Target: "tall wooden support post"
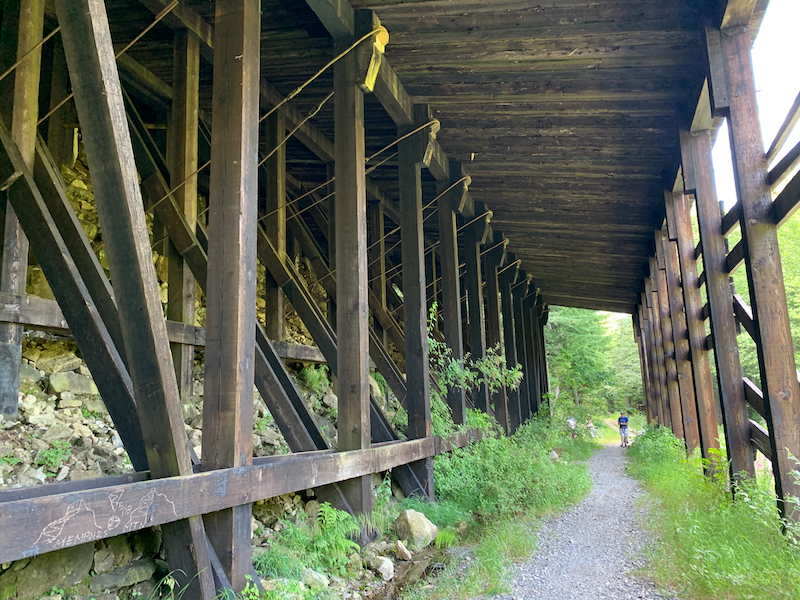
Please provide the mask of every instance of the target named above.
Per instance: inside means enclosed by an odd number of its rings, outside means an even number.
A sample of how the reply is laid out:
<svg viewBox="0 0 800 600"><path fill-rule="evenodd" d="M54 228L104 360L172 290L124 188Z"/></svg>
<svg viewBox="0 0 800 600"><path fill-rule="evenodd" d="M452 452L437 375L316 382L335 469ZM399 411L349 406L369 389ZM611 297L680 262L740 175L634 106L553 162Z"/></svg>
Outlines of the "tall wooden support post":
<svg viewBox="0 0 800 600"><path fill-rule="evenodd" d="M37 48L18 65L14 73L14 87L11 126L11 133L28 168L33 171L38 115L38 103L41 57L41 48ZM11 204L3 200L0 204L4 222L2 254L0 258L0 292L18 294L25 294L28 257L28 242ZM23 325L15 323L0 323L0 414L14 417L17 413ZM16 56L19 60L42 39L45 0L22 0L20 6Z"/></svg>
<svg viewBox="0 0 800 600"><path fill-rule="evenodd" d="M46 139L48 148L55 162L59 166L66 164L72 167L76 156L75 137L75 125L78 119L75 115L74 102L70 100L47 119L46 123ZM59 37L48 43L53 43L53 52L52 69L48 110L51 110L69 94L69 77L62 43Z"/></svg>
<svg viewBox="0 0 800 600"><path fill-rule="evenodd" d="M711 329L713 340L721 407L729 459L734 476L742 472L754 477L754 457L745 397L733 309L733 302L726 264L726 252L720 213L713 176L711 132L703 131L696 134L681 133L681 145L683 170L692 174L691 178L687 177L686 191L695 193L697 214L709 309ZM691 188L690 180L695 183Z"/></svg>
<svg viewBox="0 0 800 600"><path fill-rule="evenodd" d="M498 277L498 268L502 266L504 262L506 241L496 233L492 245L501 244L485 254L486 278L486 342L488 348L495 348L500 354L503 350L501 346L502 342L500 308L500 293ZM503 387L491 396L495 417L502 428L506 433L510 433L510 428L506 389Z"/></svg>
<svg viewBox="0 0 800 600"><path fill-rule="evenodd" d="M714 459L709 449L719 449L717 418L708 353L705 346L706 333L702 315L702 300L699 287L697 263L691 225L691 202L689 197L681 192L672 192L667 196L667 219L672 221L673 227L669 228L676 240L686 319L690 359L692 369L698 418L698 425L702 456L707 459ZM683 171L685 177L688 172Z"/></svg>
<svg viewBox="0 0 800 600"><path fill-rule="evenodd" d="M632 316L633 329L639 355L641 376L642 378L642 387L644 400L646 420L648 424L652 423L653 418L649 377L644 338L643 331L643 327L641 323L641 305L638 305L636 311Z"/></svg>
<svg viewBox="0 0 800 600"><path fill-rule="evenodd" d="M383 206L379 201L368 205L369 230L370 234L368 255L370 288L375 295L381 307L386 309L386 264L384 256L385 250L385 215ZM374 319L374 329L385 346L388 337L377 319Z"/></svg>
<svg viewBox="0 0 800 600"><path fill-rule="evenodd" d="M328 264L333 268L336 264L336 231L335 190L336 188L335 183L331 182L326 187L326 195L332 194L327 203L328 229L327 233L328 247ZM336 302L335 298L329 295L327 301L328 319L333 330L337 332L336 309ZM329 181L335 177L335 165L332 163L326 163L326 180ZM332 377L332 381L334 392L338 393L336 385L336 377Z"/></svg>
<svg viewBox="0 0 800 600"><path fill-rule="evenodd" d="M260 0L216 0L214 40L215 52L212 103L214 118L212 131L211 156L207 301L202 463L205 470L252 465L255 310L256 288L257 175L260 61ZM251 571L250 527L251 507L246 504L206 516L210 537L232 586L237 592L246 586L246 577Z"/></svg>
<svg viewBox="0 0 800 600"><path fill-rule="evenodd" d="M513 368L519 363L517 351L512 292L511 287L515 282L517 274L517 269L515 265L499 275L499 288L501 304L504 347L507 368ZM521 425L520 404L520 394L519 389L507 389L507 400L509 427L511 434Z"/></svg>
<svg viewBox="0 0 800 600"><path fill-rule="evenodd" d="M525 320L523 304L529 288L530 279L523 270L519 270L520 281L512 287L512 294L513 314L515 326L515 338L518 363L523 367L523 380L520 387L520 413L521 425L531 417L531 396L529 382L534 375L530 372L528 356L532 349L526 344L525 329Z"/></svg>
<svg viewBox="0 0 800 600"><path fill-rule="evenodd" d="M643 327L643 334L644 344L648 365L649 383L651 406L652 419L659 424L664 425L661 410L661 389L659 380L654 341L653 326L649 308L647 305L647 294L643 292L641 295L640 310L640 317Z"/></svg>
<svg viewBox="0 0 800 600"><path fill-rule="evenodd" d="M657 268L653 270L651 258L651 276L645 280L646 293L649 299L648 306L653 331L654 361L657 367L660 390L660 406L661 424L667 427L672 427L670 404L670 396L668 390L667 375L663 341L663 336L660 318L660 310L657 291L654 287L654 282L656 278Z"/></svg>
<svg viewBox="0 0 800 600"><path fill-rule="evenodd" d="M20 0L2 0L2 21L0 21L0 67L4 71L16 62L18 54L19 21L21 4ZM14 77L8 76L0 81L0 116L6 124L10 123L14 97Z"/></svg>
<svg viewBox="0 0 800 600"><path fill-rule="evenodd" d="M456 184L452 191L441 196L437 202L437 211L440 243L439 247L441 264L442 310L442 333L454 359L459 360L463 358L464 352L462 327L461 294L456 215L454 209L460 205L465 187ZM447 402L455 424L465 424L466 415L465 392L464 387L452 387L447 394ZM451 182L439 184L439 194L451 185L455 184L462 176L460 163L450 162Z"/></svg>
<svg viewBox="0 0 800 600"><path fill-rule="evenodd" d="M745 263L750 292L767 424L769 428L777 495L783 500L788 496L800 496L800 484L791 475L797 466L790 457L800 456L800 387L797 374L777 234L777 227L771 215L772 201L766 158L763 150L754 79L751 61L751 38L749 29L721 35L722 60L729 88L729 109L728 120L737 194L741 206L740 223L745 252ZM787 515L785 505L781 502L782 514Z"/></svg>
<svg viewBox="0 0 800 600"><path fill-rule="evenodd" d="M339 402L338 425L338 449L342 451L370 448L369 380L367 272L365 147L364 132L364 94L357 85L357 69L356 52L351 52L337 62L334 68L335 136L335 247L337 286L337 299L336 328L338 340L338 390ZM339 484L355 512L370 512L372 507L370 476L365 476Z"/></svg>
<svg viewBox="0 0 800 600"><path fill-rule="evenodd" d="M676 244L670 241L666 231L662 229L660 238L657 242L660 246L660 252L664 262L664 269L667 297L668 302L679 390L679 398L684 436L689 454L700 445L700 441L693 373L690 358L688 334L684 310L683 293L681 287Z"/></svg>
<svg viewBox="0 0 800 600"><path fill-rule="evenodd" d="M540 295L538 308L537 337L540 350L540 354L541 374L540 379L541 399L540 410L544 405L549 415L549 395L550 391L549 374L544 328L547 323L549 316L549 309Z"/></svg>
<svg viewBox="0 0 800 600"><path fill-rule="evenodd" d="M464 276L465 282L469 322L469 344L471 357L476 360L484 358L486 350L486 342L484 326L484 320L481 259L481 247L486 230L486 224L482 219L465 228L464 239L466 271ZM473 390L474 407L489 414L489 395L487 385L483 382Z"/></svg>
<svg viewBox="0 0 800 600"><path fill-rule="evenodd" d="M85 147L90 166L99 165L92 173L99 217L112 278L114 283L125 354L131 358L129 366L138 416L145 441L148 465L153 478L192 474L192 467L180 406L178 386L171 362L168 339L151 252L148 232L106 12L103 0L57 0L56 7ZM215 593L202 517L194 518L162 526L167 558L182 586L187 586L194 597L211 598ZM253 348L251 332L248 345ZM248 512L248 546L249 550L249 516Z"/></svg>
<svg viewBox="0 0 800 600"><path fill-rule="evenodd" d="M540 354L541 350L538 343L536 333L538 329L538 323L536 307L537 295L535 288L523 302L523 332L526 349L526 359L529 373L528 382L529 411L532 417L538 413L541 402L541 367Z"/></svg>
<svg viewBox="0 0 800 600"><path fill-rule="evenodd" d="M266 206L266 215L263 222L265 230L279 257L284 258L287 248L286 209L286 147L284 143L286 135L285 112L279 108L265 119L263 128L266 151L273 154L264 162L266 188L265 192ZM285 294L267 270L266 277L265 305L266 324L265 329L270 340L282 341L285 337Z"/></svg>
<svg viewBox="0 0 800 600"><path fill-rule="evenodd" d="M659 267L664 263L657 243L657 258L650 258L651 272L654 278L655 306L659 314L659 320L666 375L667 392L669 399L669 403L671 427L676 437L684 438L681 406L680 391L675 356L675 352L665 272ZM659 231L656 231L656 239L658 242Z"/></svg>
<svg viewBox="0 0 800 600"><path fill-rule="evenodd" d="M431 435L430 381L427 336L427 303L424 244L421 171L428 139L428 132L424 130L401 141L398 147L399 202L400 206L402 248L405 350L407 395L406 406L408 417L407 435L409 439L425 438ZM410 464L428 496L433 497L433 466L432 457ZM418 105L416 109L416 126L421 125L430 120L426 106ZM408 133L409 129L397 131L400 136Z"/></svg>
<svg viewBox="0 0 800 600"><path fill-rule="evenodd" d="M174 196L178 206L182 209L191 230L195 229L197 217L197 177L193 176L198 166L199 73L200 69L199 38L188 30L177 30L174 37L173 62L173 95L167 154L171 186L176 189ZM193 274L171 241L167 241L168 273L168 296L167 319L194 326L195 322L195 280ZM173 343L171 349L181 397L182 405L192 401L192 392L194 357L194 347L190 345Z"/></svg>

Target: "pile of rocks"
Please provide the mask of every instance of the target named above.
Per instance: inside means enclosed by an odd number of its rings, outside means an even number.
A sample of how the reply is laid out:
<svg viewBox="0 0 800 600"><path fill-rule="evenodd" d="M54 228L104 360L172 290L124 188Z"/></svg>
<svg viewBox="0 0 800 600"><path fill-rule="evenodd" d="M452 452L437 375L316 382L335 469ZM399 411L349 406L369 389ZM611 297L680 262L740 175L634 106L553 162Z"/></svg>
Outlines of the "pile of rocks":
<svg viewBox="0 0 800 600"><path fill-rule="evenodd" d="M123 535L45 554L0 566L0 596L4 599L33 600L43 597L49 600L117 600L121 598L155 598L158 584L169 572L168 565L164 560L161 531L157 527L132 534Z"/></svg>

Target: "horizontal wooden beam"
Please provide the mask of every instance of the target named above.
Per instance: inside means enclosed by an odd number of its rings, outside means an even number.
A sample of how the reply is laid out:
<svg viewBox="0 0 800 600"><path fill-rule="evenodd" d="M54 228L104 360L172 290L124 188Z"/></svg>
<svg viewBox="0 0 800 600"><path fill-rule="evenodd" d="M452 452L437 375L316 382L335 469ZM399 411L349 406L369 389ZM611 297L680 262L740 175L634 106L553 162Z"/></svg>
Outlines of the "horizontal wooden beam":
<svg viewBox="0 0 800 600"><path fill-rule="evenodd" d="M737 201L734 205L724 216L722 220L722 236L728 236L739 223L741 212L741 204Z"/></svg>
<svg viewBox="0 0 800 600"><path fill-rule="evenodd" d="M726 267L727 273L732 275L735 271L744 261L744 254L745 250L743 242L740 240L728 254L726 258Z"/></svg>
<svg viewBox="0 0 800 600"><path fill-rule="evenodd" d="M4 496L0 495L0 526L4 541L0 549L0 562L6 562L183 519L310 488L315 488L357 477L385 471L401 465L470 444L479 438L479 432L460 432L444 441L433 437L376 445L369 449L346 452L307 452L285 456L245 467L224 469L155 480L139 480L143 475L124 476L137 481L107 486L101 477L96 488L64 491L62 487L57 494L19 498L20 491L13 490L17 499L3 501Z"/></svg>
<svg viewBox="0 0 800 600"><path fill-rule="evenodd" d="M772 454L769 433L759 424L754 421L750 420L750 434L752 442L756 447L767 459L772 460Z"/></svg>
<svg viewBox="0 0 800 600"><path fill-rule="evenodd" d="M739 294L733 294L733 307L734 313L738 321L754 341L758 339L752 312L750 308Z"/></svg>
<svg viewBox="0 0 800 600"><path fill-rule="evenodd" d="M766 418L766 412L763 395L760 389L748 378L744 376L743 380L744 384L745 398L749 405L750 404L762 418Z"/></svg>
<svg viewBox="0 0 800 600"><path fill-rule="evenodd" d="M783 225L797 210L800 205L800 177L795 176L779 194L773 203L772 208L772 216L775 223L779 226Z"/></svg>

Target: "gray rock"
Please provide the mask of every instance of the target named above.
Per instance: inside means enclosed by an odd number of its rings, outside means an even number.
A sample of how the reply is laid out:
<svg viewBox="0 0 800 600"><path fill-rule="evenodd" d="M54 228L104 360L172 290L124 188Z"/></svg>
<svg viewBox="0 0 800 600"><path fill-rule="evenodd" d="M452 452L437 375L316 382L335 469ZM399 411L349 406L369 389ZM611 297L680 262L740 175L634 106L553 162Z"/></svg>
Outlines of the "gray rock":
<svg viewBox="0 0 800 600"><path fill-rule="evenodd" d="M322 403L328 407L332 409L338 409L338 397L332 393L327 393L322 398Z"/></svg>
<svg viewBox="0 0 800 600"><path fill-rule="evenodd" d="M114 554L114 566L117 567L129 564L133 558L133 553L128 543L127 535L119 535L106 540L106 545Z"/></svg>
<svg viewBox="0 0 800 600"><path fill-rule="evenodd" d="M94 553L94 543L89 543L40 555L32 560L20 570L10 569L0 575L0 589L4 593L15 588L18 600L32 600L38 598L53 588L66 588L76 585L88 576L92 564ZM3 597L15 597L6 595Z"/></svg>
<svg viewBox="0 0 800 600"><path fill-rule="evenodd" d="M401 540L397 540L395 545L395 549L396 555L400 560L407 561L411 560L412 556L411 552L407 549L405 545Z"/></svg>
<svg viewBox="0 0 800 600"><path fill-rule="evenodd" d="M44 413L40 414L32 415L28 417L28 423L33 425L37 425L43 427L50 427L55 425L57 421L54 414L50 413Z"/></svg>
<svg viewBox="0 0 800 600"><path fill-rule="evenodd" d="M95 395L82 398L83 406L84 408L91 412L99 414L106 414L107 410L105 404L99 396Z"/></svg>
<svg viewBox="0 0 800 600"><path fill-rule="evenodd" d="M37 368L47 373L60 373L75 370L81 366L82 360L76 356L73 352L61 347L49 348L43 351L36 364Z"/></svg>
<svg viewBox="0 0 800 600"><path fill-rule="evenodd" d="M305 507L305 511L309 518L316 519L320 509L320 502L315 500L311 500L306 503Z"/></svg>
<svg viewBox="0 0 800 600"><path fill-rule="evenodd" d="M200 413L199 409L193 404L183 404L181 407L184 423L191 423Z"/></svg>
<svg viewBox="0 0 800 600"><path fill-rule="evenodd" d="M263 443L273 446L279 446L283 438L279 433L268 427L259 433Z"/></svg>
<svg viewBox="0 0 800 600"><path fill-rule="evenodd" d="M131 586L150 579L156 571L156 562L151 558L140 559L125 566L119 567L108 573L104 573L96 575L91 579L89 586L91 591L97 592Z"/></svg>
<svg viewBox="0 0 800 600"><path fill-rule="evenodd" d="M394 564L389 558L381 556L377 556L370 562L370 568L381 575L384 581L388 581L394 577Z"/></svg>
<svg viewBox="0 0 800 600"><path fill-rule="evenodd" d="M398 538L409 541L414 547L423 548L432 542L438 534L438 528L426 518L424 514L410 509L402 511L395 521L395 528Z"/></svg>
<svg viewBox="0 0 800 600"><path fill-rule="evenodd" d="M91 394L95 395L99 393L94 381L88 377L70 372L59 372L52 374L49 378L49 383L48 390L52 393L59 394L63 392L69 391L75 394Z"/></svg>
<svg viewBox="0 0 800 600"><path fill-rule="evenodd" d="M320 590L328 587L330 583L329 579L324 575L311 569L304 569L301 574L301 581L312 590Z"/></svg>
<svg viewBox="0 0 800 600"><path fill-rule="evenodd" d="M377 381L370 374L369 379L370 393L377 399L382 399L384 394L383 395L383 391Z"/></svg>
<svg viewBox="0 0 800 600"><path fill-rule="evenodd" d="M37 383L43 380L45 376L41 372L31 365L23 363L20 367L20 383Z"/></svg>
<svg viewBox="0 0 800 600"><path fill-rule="evenodd" d="M111 571L114 567L114 560L115 558L113 550L107 547L103 547L95 552L94 557L93 568L96 573L105 573Z"/></svg>
<svg viewBox="0 0 800 600"><path fill-rule="evenodd" d="M550 455L550 459L552 462L556 462L559 460L559 456L558 454L555 450L551 450Z"/></svg>
<svg viewBox="0 0 800 600"><path fill-rule="evenodd" d="M74 431L66 425L60 424L55 424L48 428L46 432L43 435L41 439L47 442L49 442L68 440L74 435Z"/></svg>

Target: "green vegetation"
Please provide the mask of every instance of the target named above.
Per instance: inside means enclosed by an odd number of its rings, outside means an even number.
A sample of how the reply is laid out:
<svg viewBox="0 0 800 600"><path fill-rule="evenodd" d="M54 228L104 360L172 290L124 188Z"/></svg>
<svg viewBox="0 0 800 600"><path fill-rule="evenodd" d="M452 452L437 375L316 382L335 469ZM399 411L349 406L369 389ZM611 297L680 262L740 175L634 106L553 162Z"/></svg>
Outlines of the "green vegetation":
<svg viewBox="0 0 800 600"><path fill-rule="evenodd" d="M622 409L644 410L644 401L638 351L633 335L630 316L571 308L551 307L545 334L551 389L550 400L551 412L556 420L562 423L572 413L581 424L590 416L597 420L599 416Z"/></svg>
<svg viewBox="0 0 800 600"><path fill-rule="evenodd" d="M411 588L404 597L412 599L432 598L468 598L478 595L508 592L508 567L515 560L529 556L535 546L534 530L539 517L575 503L587 493L592 484L585 465L572 462L588 458L597 446L588 440L572 438L558 426L535 418L509 437L497 435L486 429L484 439L478 443L434 458L438 502L433 504L414 499L406 499L402 506L423 512L442 532L436 542L443 547L455 542L455 532L460 523L467 524L467 533L460 544L466 544L472 555L470 563L452 562L444 571L433 589L423 582ZM549 451L554 447L559 449L563 461L552 462Z"/></svg>
<svg viewBox="0 0 800 600"><path fill-rule="evenodd" d="M330 385L329 372L328 366L323 364L315 365L307 365L299 372L298 377L299 381L302 382L307 389L317 396L323 396L327 391Z"/></svg>
<svg viewBox="0 0 800 600"><path fill-rule="evenodd" d="M0 464L6 464L11 466L15 466L21 462L20 459L10 454L6 455L0 456Z"/></svg>
<svg viewBox="0 0 800 600"><path fill-rule="evenodd" d="M727 489L727 469L721 457L720 476L712 479L703 476L700 460L686 460L683 446L667 428L650 428L635 440L629 451L631 475L642 480L653 500L648 524L657 542L652 551L648 572L660 583L692 598L733 600L758 599L790 600L800 597L800 528L792 523L781 523L770 481L766 478L743 482L734 499ZM788 535L781 533L784 524Z"/></svg>
<svg viewBox="0 0 800 600"><path fill-rule="evenodd" d="M57 441L53 442L51 447L39 452L35 460L35 464L44 467L49 477L54 475L55 473L65 460L71 456L71 447L67 441Z"/></svg>

